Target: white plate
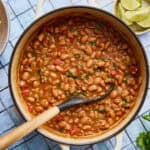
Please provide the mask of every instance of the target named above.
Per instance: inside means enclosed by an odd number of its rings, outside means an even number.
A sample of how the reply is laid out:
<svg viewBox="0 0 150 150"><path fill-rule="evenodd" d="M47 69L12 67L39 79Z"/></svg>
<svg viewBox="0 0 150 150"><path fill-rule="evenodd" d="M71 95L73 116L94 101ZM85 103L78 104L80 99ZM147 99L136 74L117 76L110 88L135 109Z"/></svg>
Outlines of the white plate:
<svg viewBox="0 0 150 150"><path fill-rule="evenodd" d="M150 31L150 28L145 29L138 26L139 25L134 24L129 26L133 31L134 31L136 35L140 35L146 33ZM121 0L115 0L114 2L113 11L114 15L118 17L120 19L117 14L117 6L120 1ZM149 5L150 7L150 0L142 0L142 5L146 5L145 6Z"/></svg>
<svg viewBox="0 0 150 150"><path fill-rule="evenodd" d="M9 19L6 7L3 1L4 0L0 0L0 22L1 20L0 29L0 56L4 50L8 40L9 32Z"/></svg>

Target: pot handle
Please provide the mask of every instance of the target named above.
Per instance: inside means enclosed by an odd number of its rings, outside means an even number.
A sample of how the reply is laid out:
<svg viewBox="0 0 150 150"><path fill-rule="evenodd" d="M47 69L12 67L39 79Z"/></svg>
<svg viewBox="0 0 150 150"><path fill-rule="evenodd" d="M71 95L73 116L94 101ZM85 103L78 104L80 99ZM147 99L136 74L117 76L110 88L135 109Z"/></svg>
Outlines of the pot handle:
<svg viewBox="0 0 150 150"><path fill-rule="evenodd" d="M62 150L70 150L70 146L65 144L59 144L59 145L61 149Z"/></svg>
<svg viewBox="0 0 150 150"><path fill-rule="evenodd" d="M89 5L90 6L96 7L97 5L96 0L89 0L87 1Z"/></svg>
<svg viewBox="0 0 150 150"><path fill-rule="evenodd" d="M121 132L116 135L116 144L114 150L121 150L123 137L124 131Z"/></svg>
<svg viewBox="0 0 150 150"><path fill-rule="evenodd" d="M42 10L45 0L38 0L37 6L36 9L35 19L39 18L42 14Z"/></svg>

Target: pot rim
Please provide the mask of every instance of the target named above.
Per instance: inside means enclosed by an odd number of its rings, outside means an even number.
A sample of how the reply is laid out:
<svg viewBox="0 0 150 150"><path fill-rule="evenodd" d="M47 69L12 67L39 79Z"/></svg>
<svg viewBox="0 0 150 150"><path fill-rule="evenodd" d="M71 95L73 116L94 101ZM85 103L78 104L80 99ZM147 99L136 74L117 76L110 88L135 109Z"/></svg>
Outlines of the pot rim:
<svg viewBox="0 0 150 150"><path fill-rule="evenodd" d="M121 20L112 14L101 9L89 6L66 6L68 7L64 7L56 9L47 13L40 17L36 20L31 23L24 31L17 42L14 48L14 50L11 56L10 61L9 71L8 73L10 92L13 99L15 105L17 109L21 115L25 120L27 120L24 115L21 111L20 108L17 103L15 99L14 92L13 94L13 89L11 83L11 73L12 63L14 59L15 53L16 55L16 50L19 44L23 37L34 24L35 24L45 17L52 14L57 12L58 11L66 9L70 9L70 8L74 9L79 8L86 8L94 10L103 12L104 13L118 21L124 26L125 26L128 31L132 34L139 45L141 49L144 59L146 67L146 71L145 69L146 75L146 82L144 91L143 96L140 103L139 108L138 106L137 111L135 111L131 119L126 123L118 130L112 134L106 137L101 140L95 141L97 140L93 141L83 144L85 143L80 144L82 143L79 142L78 144L77 142L72 144L73 143L63 142L62 142L56 139L52 139L52 137L49 137L46 133L46 136L44 131L43 133L43 129L40 128L36 130L44 136L53 141L64 144L78 145L87 145L96 143L104 141L110 138L111 138L119 133L127 127L135 117L137 115L141 108L143 104L147 93L149 77L148 66L148 60L145 52L143 47L141 43L133 31Z"/></svg>

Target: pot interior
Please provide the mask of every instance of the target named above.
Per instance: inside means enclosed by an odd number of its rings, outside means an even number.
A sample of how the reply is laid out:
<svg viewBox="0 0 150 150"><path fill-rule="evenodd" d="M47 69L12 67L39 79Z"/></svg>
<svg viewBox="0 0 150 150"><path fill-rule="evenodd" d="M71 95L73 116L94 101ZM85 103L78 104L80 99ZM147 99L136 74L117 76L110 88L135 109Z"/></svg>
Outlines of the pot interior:
<svg viewBox="0 0 150 150"><path fill-rule="evenodd" d="M134 51L135 57L137 58L140 68L142 80L142 83L139 90L137 98L136 103L129 113L125 116L122 119L117 125L112 127L109 131L105 132L102 134L98 133L91 136L76 138L61 135L58 133L45 127L44 125L38 129L38 131L49 138L61 143L79 145L95 143L106 139L113 136L114 135L125 128L125 127L133 118L136 115L140 108L144 100L144 99L146 92L148 80L147 63L143 48L136 37L132 32L126 25L116 18L110 14L98 9L87 7L69 7L67 8L62 8L49 13L39 19L32 24L24 33L16 45L11 61L10 72L9 71L10 77L10 83L12 94L14 98L14 100L20 111L25 118L25 119L30 120L32 117L30 113L28 111L25 104L24 100L19 91L18 80L18 67L22 53L23 50L26 45L30 40L38 31L38 29L42 27L44 23L52 23L56 19L59 17L69 16L76 15L85 16L94 18L98 20L102 20L106 21L118 31L126 40L130 45Z"/></svg>

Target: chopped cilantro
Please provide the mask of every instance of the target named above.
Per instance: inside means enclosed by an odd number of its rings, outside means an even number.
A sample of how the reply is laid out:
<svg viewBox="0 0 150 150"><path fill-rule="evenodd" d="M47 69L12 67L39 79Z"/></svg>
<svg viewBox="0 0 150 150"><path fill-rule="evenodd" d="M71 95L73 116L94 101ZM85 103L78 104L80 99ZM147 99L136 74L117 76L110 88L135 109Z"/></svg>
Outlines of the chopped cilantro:
<svg viewBox="0 0 150 150"><path fill-rule="evenodd" d="M117 66L113 61L113 66L116 70Z"/></svg>
<svg viewBox="0 0 150 150"><path fill-rule="evenodd" d="M123 81L126 85L128 82L127 78L124 78Z"/></svg>
<svg viewBox="0 0 150 150"><path fill-rule="evenodd" d="M123 80L124 83L127 84L128 84L128 79L132 76L128 74L126 75L125 76Z"/></svg>
<svg viewBox="0 0 150 150"><path fill-rule="evenodd" d="M150 131L144 131L146 132L141 132L137 138L136 140L137 146L141 148L141 150L150 150Z"/></svg>
<svg viewBox="0 0 150 150"><path fill-rule="evenodd" d="M113 76L110 75L106 76L110 79L114 79Z"/></svg>
<svg viewBox="0 0 150 150"><path fill-rule="evenodd" d="M148 121L150 121L150 114L146 114L142 116L143 118L144 119Z"/></svg>
<svg viewBox="0 0 150 150"><path fill-rule="evenodd" d="M75 78L79 77L78 76L70 71L67 72L67 77Z"/></svg>
<svg viewBox="0 0 150 150"><path fill-rule="evenodd" d="M103 58L98 58L102 61L105 61L105 59Z"/></svg>
<svg viewBox="0 0 150 150"><path fill-rule="evenodd" d="M62 83L60 81L57 85L58 88L61 88L62 87Z"/></svg>
<svg viewBox="0 0 150 150"><path fill-rule="evenodd" d="M101 28L99 24L98 23L95 27L96 30L101 30Z"/></svg>
<svg viewBox="0 0 150 150"><path fill-rule="evenodd" d="M37 71L40 76L41 73L41 69L38 69Z"/></svg>
<svg viewBox="0 0 150 150"><path fill-rule="evenodd" d="M124 107L128 106L128 102L126 98L122 98L122 106L126 106Z"/></svg>
<svg viewBox="0 0 150 150"><path fill-rule="evenodd" d="M96 41L92 41L89 43L93 46L96 46Z"/></svg>
<svg viewBox="0 0 150 150"><path fill-rule="evenodd" d="M71 95L73 96L77 96L78 94L78 92L74 91L76 92L72 92Z"/></svg>
<svg viewBox="0 0 150 150"><path fill-rule="evenodd" d="M81 96L86 96L88 94L84 91L83 91L78 94Z"/></svg>
<svg viewBox="0 0 150 150"><path fill-rule="evenodd" d="M36 57L36 53L34 52L32 52L32 57Z"/></svg>
<svg viewBox="0 0 150 150"><path fill-rule="evenodd" d="M82 56L79 54L74 54L75 59L76 58L80 58Z"/></svg>
<svg viewBox="0 0 150 150"><path fill-rule="evenodd" d="M70 91L65 91L65 93L68 97L70 95Z"/></svg>
<svg viewBox="0 0 150 150"><path fill-rule="evenodd" d="M95 27L96 30L101 30L102 28L102 24L101 23L97 23Z"/></svg>
<svg viewBox="0 0 150 150"><path fill-rule="evenodd" d="M101 113L104 113L105 111L105 109L102 109L97 112Z"/></svg>
<svg viewBox="0 0 150 150"><path fill-rule="evenodd" d="M146 132L141 132L138 136L136 140L136 143L139 148L141 148L141 150L150 150L150 131L144 131ZM147 114L143 116L144 119L150 121L150 114Z"/></svg>
<svg viewBox="0 0 150 150"><path fill-rule="evenodd" d="M93 70L96 71L104 71L104 67L99 67L95 65L94 64Z"/></svg>
<svg viewBox="0 0 150 150"><path fill-rule="evenodd" d="M63 130L62 128L58 130L62 133L64 133L64 129Z"/></svg>
<svg viewBox="0 0 150 150"><path fill-rule="evenodd" d="M89 78L89 74L82 74L81 78Z"/></svg>

